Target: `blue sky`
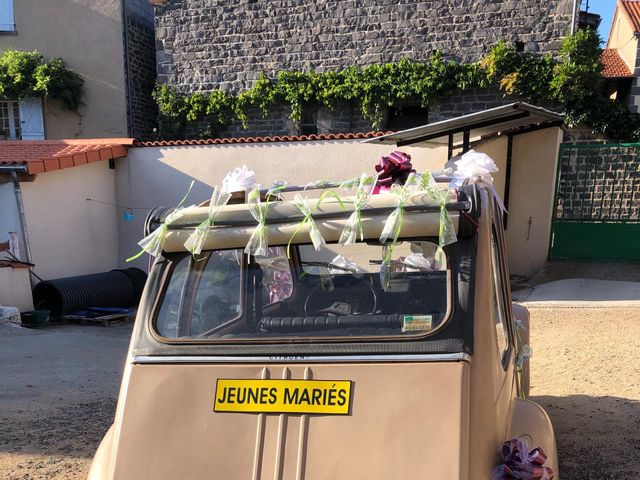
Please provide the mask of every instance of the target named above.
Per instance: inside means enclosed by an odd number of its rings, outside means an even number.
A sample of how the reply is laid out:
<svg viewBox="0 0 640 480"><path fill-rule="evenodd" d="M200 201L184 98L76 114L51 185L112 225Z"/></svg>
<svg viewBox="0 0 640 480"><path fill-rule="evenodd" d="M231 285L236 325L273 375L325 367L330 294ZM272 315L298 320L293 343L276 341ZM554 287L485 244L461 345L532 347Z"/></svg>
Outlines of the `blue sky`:
<svg viewBox="0 0 640 480"><path fill-rule="evenodd" d="M589 0L589 12L600 14L602 18L602 22L600 28L600 34L603 40L607 40L616 5L616 0ZM581 7L583 11L586 7L587 0L582 0L582 4Z"/></svg>

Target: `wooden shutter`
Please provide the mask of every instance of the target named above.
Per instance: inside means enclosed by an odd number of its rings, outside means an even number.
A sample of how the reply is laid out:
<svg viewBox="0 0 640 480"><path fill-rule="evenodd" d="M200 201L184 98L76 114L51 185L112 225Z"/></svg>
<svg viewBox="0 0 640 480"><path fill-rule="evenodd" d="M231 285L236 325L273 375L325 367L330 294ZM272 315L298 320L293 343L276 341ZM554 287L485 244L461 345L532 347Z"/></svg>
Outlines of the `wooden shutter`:
<svg viewBox="0 0 640 480"><path fill-rule="evenodd" d="M21 135L21 140L44 140L45 136L43 115L42 102L41 98L26 98L20 101L20 113Z"/></svg>
<svg viewBox="0 0 640 480"><path fill-rule="evenodd" d="M0 0L0 31L14 31L15 27L13 7L13 0Z"/></svg>

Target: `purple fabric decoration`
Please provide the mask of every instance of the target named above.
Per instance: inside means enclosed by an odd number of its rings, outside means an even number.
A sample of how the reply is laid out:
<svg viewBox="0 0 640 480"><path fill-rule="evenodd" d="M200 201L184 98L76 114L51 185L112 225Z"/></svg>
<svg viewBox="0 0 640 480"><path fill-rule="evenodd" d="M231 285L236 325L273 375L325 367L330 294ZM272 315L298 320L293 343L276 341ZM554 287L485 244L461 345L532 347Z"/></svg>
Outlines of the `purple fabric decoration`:
<svg viewBox="0 0 640 480"><path fill-rule="evenodd" d="M501 454L504 462L493 470L490 480L554 480L554 471L549 467L544 465L548 457L541 448L529 449L527 441L521 438L510 440L504 443L501 450Z"/></svg>

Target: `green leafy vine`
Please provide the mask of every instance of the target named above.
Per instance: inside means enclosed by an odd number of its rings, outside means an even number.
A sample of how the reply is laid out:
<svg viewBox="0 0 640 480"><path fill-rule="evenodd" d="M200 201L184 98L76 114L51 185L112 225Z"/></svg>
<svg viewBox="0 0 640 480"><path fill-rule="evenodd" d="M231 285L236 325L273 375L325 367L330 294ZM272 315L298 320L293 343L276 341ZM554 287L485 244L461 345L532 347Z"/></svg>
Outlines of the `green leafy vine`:
<svg viewBox="0 0 640 480"><path fill-rule="evenodd" d="M466 64L446 59L442 52L434 52L427 62L414 62L406 58L394 63L376 64L360 68L352 66L339 71L315 72L279 71L274 79L262 73L252 87L236 94L216 89L209 92L183 93L165 85L158 85L154 92L160 114L160 135L167 137L182 134L189 123L206 120L217 129L238 120L247 128L249 108L258 108L265 116L274 105L289 106L291 119L298 122L306 105L319 105L332 109L341 104L355 102L359 104L364 117L372 122L373 129L381 129L388 107L400 107L408 101L419 101L425 108L455 93L496 85L507 95L516 95L532 103L553 105L565 109L568 125L587 124L596 132L605 134L612 138L631 140L640 138L640 115L628 112L626 107L607 98L603 92L600 39L595 31L581 30L564 40L557 60L551 56L520 51L504 42L498 42L480 62Z"/></svg>
<svg viewBox="0 0 640 480"><path fill-rule="evenodd" d="M0 98L11 99L21 99L27 97L45 97L60 101L65 108L76 112L81 104L84 81L79 74L69 69L61 58L56 58L46 61L42 55L36 51L28 52L9 49L0 54Z"/></svg>

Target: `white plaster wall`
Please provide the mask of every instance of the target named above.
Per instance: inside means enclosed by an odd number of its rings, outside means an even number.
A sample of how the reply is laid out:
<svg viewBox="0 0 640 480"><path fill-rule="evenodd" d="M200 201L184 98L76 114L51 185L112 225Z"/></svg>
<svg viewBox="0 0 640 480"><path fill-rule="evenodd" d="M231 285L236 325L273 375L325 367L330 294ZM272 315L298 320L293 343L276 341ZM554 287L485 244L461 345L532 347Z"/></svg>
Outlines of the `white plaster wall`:
<svg viewBox="0 0 640 480"><path fill-rule="evenodd" d="M28 311L33 310L33 302L29 277L29 270L25 268L11 268L0 268L0 306L10 306L18 308L21 311Z"/></svg>
<svg viewBox="0 0 640 480"><path fill-rule="evenodd" d="M115 204L115 171L108 169L108 162L96 162L72 168L39 174L34 182L21 183L32 256L32 260L35 265L34 271L45 279L49 279L107 271L118 267L118 234L116 217L118 213L116 207L85 200L91 198Z"/></svg>
<svg viewBox="0 0 640 480"><path fill-rule="evenodd" d="M514 137L509 212L509 217L506 234L510 267L512 273L529 277L544 265L548 257L550 241L559 149L562 138L562 131L558 128L552 128Z"/></svg>
<svg viewBox="0 0 640 480"><path fill-rule="evenodd" d="M621 57L633 72L635 68L637 59L638 40L634 33L634 30L628 17L618 7L613 22L611 32L608 39L607 48L617 49Z"/></svg>
<svg viewBox="0 0 640 480"><path fill-rule="evenodd" d="M492 174L496 190L500 196L504 197L504 191L506 175L506 163L507 141L507 136L495 138L476 147L474 149L490 156L495 162L499 170L497 173Z"/></svg>
<svg viewBox="0 0 640 480"><path fill-rule="evenodd" d="M345 179L359 176L363 172L371 172L380 155L389 153L397 148L387 145L363 144L358 141L306 142L131 148L128 159L116 160L116 196L120 205L138 208L134 222L125 222L119 217L119 257L121 266L125 266L124 259L138 251L137 242L141 238L144 221L147 211L142 207L175 206L185 193L192 178L197 181L187 204L198 203L209 198L213 185L220 184L227 172L243 164L254 170L260 183L268 185L277 179L299 184L321 179ZM522 156L512 167L512 175L518 175L519 183L515 185L512 178L511 196L513 208L508 228L521 232L529 218L520 217L523 208L514 198L529 195L541 185L528 186L526 179L530 174L533 181L549 182L542 189L552 192L555 175L555 161L559 139L558 128L539 133L518 136L514 142L514 157ZM541 234L536 236L535 248L532 241L523 242L520 235L514 236L508 232L509 252L512 259L512 272L528 276L534 263L539 269L546 261L546 253L541 256L539 252L548 251L548 238ZM442 168L446 160L446 148L405 147L400 149L410 154L417 171ZM504 194L507 140L503 136L483 143L475 148L493 157L501 171L494 175L497 192ZM537 199L543 212L551 212L552 194ZM148 259L144 256L131 264L144 269L148 266ZM553 143L550 147L542 146L543 154L536 153L540 148L538 141ZM553 150L556 154L550 163L547 154ZM522 140L532 135L539 135L531 140ZM545 159L541 164L537 159L540 155ZM536 219L544 219L536 213ZM529 166L529 161L538 163Z"/></svg>
<svg viewBox="0 0 640 480"><path fill-rule="evenodd" d="M33 304L28 269L24 268L7 268L0 268L0 306L11 306L19 308L22 311L33 310ZM22 239L13 183L10 181L0 183L0 244L9 240L9 232L14 232L18 233L18 238ZM20 245L21 259L26 260L23 243L21 241ZM6 256L0 253L0 259Z"/></svg>

